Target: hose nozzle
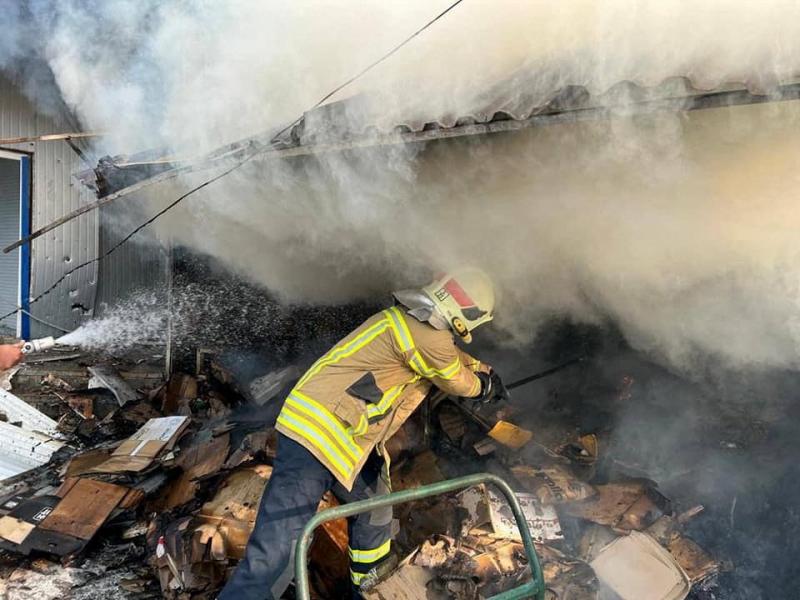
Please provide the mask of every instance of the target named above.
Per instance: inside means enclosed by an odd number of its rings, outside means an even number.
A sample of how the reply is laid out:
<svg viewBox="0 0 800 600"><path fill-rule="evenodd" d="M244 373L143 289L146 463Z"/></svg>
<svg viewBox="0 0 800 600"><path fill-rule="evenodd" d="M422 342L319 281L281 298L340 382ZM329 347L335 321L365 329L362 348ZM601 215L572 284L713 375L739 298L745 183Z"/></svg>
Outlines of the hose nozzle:
<svg viewBox="0 0 800 600"><path fill-rule="evenodd" d="M31 340L25 343L22 348L22 354L31 354L41 352L55 347L56 343L54 337L46 337L41 339Z"/></svg>

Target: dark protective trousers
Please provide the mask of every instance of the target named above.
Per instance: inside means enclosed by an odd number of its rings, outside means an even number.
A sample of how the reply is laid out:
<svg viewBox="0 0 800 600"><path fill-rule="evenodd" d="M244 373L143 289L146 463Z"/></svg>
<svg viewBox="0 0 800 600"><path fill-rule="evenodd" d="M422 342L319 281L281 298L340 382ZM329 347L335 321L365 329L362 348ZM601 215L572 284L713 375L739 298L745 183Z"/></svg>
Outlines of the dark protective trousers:
<svg viewBox="0 0 800 600"><path fill-rule="evenodd" d="M315 513L323 495L330 489L340 502L346 503L366 499L389 491L383 458L373 452L354 483L352 491L348 492L316 458L301 445L279 433L277 453L272 473L262 498L254 529L249 540L245 555L220 595L218 600L278 600L289 585L294 575L294 553L296 542L306 524ZM388 508L353 516L348 521L351 578L355 591L365 574L385 559L390 549L392 510Z"/></svg>

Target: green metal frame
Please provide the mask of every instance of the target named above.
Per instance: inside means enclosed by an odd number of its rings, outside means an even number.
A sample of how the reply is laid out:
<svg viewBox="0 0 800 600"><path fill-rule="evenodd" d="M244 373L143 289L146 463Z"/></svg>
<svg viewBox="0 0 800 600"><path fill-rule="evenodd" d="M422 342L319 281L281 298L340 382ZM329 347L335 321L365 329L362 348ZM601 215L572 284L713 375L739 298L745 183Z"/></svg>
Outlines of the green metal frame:
<svg viewBox="0 0 800 600"><path fill-rule="evenodd" d="M542 570L524 515L517 498L510 486L501 478L489 473L480 473L408 490L388 494L324 510L316 514L306 525L297 543L295 558L296 595L299 600L310 600L308 569L308 552L315 529L326 522L393 505L418 500L467 488L484 483L492 484L504 495L510 506L521 534L522 541L531 571L532 579L521 586L501 593L487 600L513 600L525 598L545 599L545 588Z"/></svg>

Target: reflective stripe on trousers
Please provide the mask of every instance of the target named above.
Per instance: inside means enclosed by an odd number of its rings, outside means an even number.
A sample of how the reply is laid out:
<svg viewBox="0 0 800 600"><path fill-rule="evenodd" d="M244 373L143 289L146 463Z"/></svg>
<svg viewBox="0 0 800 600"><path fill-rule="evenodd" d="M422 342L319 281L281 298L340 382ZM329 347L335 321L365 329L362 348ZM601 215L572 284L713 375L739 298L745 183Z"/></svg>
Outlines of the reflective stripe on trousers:
<svg viewBox="0 0 800 600"><path fill-rule="evenodd" d="M389 556L391 549L390 533L393 514L392 507L386 507L372 512L354 516L348 523L349 542L348 549L350 561L350 571L351 583L357 588L369 573ZM391 486L389 476L389 464L388 459L380 461L374 461L378 470L378 477L366 488L369 497L391 493ZM381 455L376 452L372 456L377 458Z"/></svg>

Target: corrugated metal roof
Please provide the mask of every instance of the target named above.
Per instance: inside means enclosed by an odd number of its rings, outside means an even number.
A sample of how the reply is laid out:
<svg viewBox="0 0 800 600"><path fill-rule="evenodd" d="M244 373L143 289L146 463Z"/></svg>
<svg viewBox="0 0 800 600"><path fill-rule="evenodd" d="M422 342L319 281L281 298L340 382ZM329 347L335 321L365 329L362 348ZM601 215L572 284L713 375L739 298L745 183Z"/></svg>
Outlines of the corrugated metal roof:
<svg viewBox="0 0 800 600"><path fill-rule="evenodd" d="M0 389L0 410L9 422L0 421L0 480L10 477L47 463L54 452L63 447L64 443L48 437L56 432L57 423L10 392ZM20 422L21 426L11 425Z"/></svg>
<svg viewBox="0 0 800 600"><path fill-rule="evenodd" d="M522 122L541 116L641 106L667 103L675 109L689 110L714 105L713 98L724 99L724 103L739 104L784 99L787 94L795 94L800 79L770 84L766 82L721 82L699 81L685 75L667 78L654 86L632 81L621 81L602 91L594 91L584 85L564 85L545 93L541 92L543 85L539 81L532 92L527 90L524 79L514 78L483 93L473 104L479 108L456 113L426 114L419 111L403 116L393 116L381 113L379 102L366 96L359 96L328 104L307 113L290 134L296 145L307 146L361 138L452 130L456 128L510 121Z"/></svg>
<svg viewBox="0 0 800 600"><path fill-rule="evenodd" d="M433 140L517 130L562 121L603 118L616 111L631 113L658 110L688 110L800 98L800 78L778 84L710 82L677 75L652 86L624 80L598 93L586 86L572 85L554 86L551 93L527 92L523 81L513 79L486 91L475 105L483 108L455 113L425 114L424 110L405 118L389 111L382 113L380 102L365 96L357 96L324 105L307 113L297 125L276 137L269 131L224 146L198 159L165 165L163 159L149 163L136 160L134 169L115 165L114 170L126 171L126 178L106 187L107 196L100 203L110 202L139 191L145 187L180 175L226 165L250 156L254 160L271 160L385 145L426 142ZM110 165L101 162L93 172L78 174L84 183L95 189L94 178L105 179ZM540 81L535 89L543 89Z"/></svg>

